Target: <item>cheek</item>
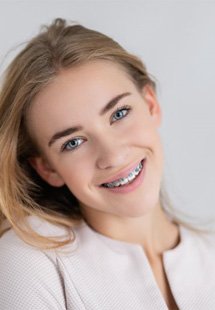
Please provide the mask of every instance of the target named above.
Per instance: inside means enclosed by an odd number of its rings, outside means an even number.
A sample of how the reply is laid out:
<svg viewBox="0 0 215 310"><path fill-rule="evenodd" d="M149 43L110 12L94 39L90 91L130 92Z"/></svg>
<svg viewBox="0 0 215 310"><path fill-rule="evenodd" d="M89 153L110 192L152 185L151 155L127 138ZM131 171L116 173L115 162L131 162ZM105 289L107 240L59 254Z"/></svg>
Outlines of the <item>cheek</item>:
<svg viewBox="0 0 215 310"><path fill-rule="evenodd" d="M128 138L134 143L138 145L144 145L149 147L150 145L154 147L154 146L157 142L159 136L156 128L154 127L152 122L147 118L142 117L142 114L135 119L135 122L132 122L124 134L124 136Z"/></svg>
<svg viewBox="0 0 215 310"><path fill-rule="evenodd" d="M161 138L158 129L155 125L151 120L152 119L146 119L139 117L138 117L136 122L129 128L126 134L127 140L128 138L130 142L131 140L132 145L142 149L142 147L151 158L152 154L155 161L156 159L157 165L159 165L163 164L163 150Z"/></svg>
<svg viewBox="0 0 215 310"><path fill-rule="evenodd" d="M76 193L79 193L85 190L92 179L93 174L91 162L90 164L89 161L83 159L71 160L71 159L68 153L68 158L63 160L63 165L59 165L59 169L58 170L65 183L76 197Z"/></svg>

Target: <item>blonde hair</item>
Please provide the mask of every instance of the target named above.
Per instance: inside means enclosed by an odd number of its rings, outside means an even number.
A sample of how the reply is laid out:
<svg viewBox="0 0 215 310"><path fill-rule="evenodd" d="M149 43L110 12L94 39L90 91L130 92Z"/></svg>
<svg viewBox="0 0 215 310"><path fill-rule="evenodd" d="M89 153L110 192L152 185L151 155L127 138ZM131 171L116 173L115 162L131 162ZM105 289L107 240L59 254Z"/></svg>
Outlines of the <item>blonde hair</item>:
<svg viewBox="0 0 215 310"><path fill-rule="evenodd" d="M57 248L71 242L71 228L80 222L83 218L77 201L67 187L55 188L49 185L39 177L29 163L28 158L40 153L35 141L30 138L26 128L25 116L29 106L34 97L64 68L71 68L89 61L99 59L108 60L120 64L127 72L139 90L148 83L155 89L155 84L147 72L145 67L140 59L124 50L117 42L105 35L77 24L68 24L65 20L57 18L50 26L43 27L40 33L28 43L26 47L18 54L9 66L6 72L0 95L0 199L0 236L12 227L19 236L27 243L42 248ZM35 215L53 224L62 226L67 229L66 237L63 241L58 239L40 235L33 230L26 220L28 215ZM166 194L162 188L160 198L164 207ZM175 221L180 222L180 219L175 217ZM6 219L8 226L4 226Z"/></svg>

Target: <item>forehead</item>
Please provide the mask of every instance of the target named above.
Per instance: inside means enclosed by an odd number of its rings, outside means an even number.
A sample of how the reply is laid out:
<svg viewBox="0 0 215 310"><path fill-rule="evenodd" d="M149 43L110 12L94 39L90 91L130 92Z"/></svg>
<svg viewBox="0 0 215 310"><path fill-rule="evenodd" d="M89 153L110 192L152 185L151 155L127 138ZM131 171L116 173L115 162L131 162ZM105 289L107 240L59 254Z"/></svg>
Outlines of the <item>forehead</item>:
<svg viewBox="0 0 215 310"><path fill-rule="evenodd" d="M46 102L46 104L49 102L57 102L57 101L62 103L63 99L67 99L67 96L70 96L69 100L76 99L73 101L81 100L85 101L87 96L89 101L92 94L93 102L95 102L95 97L100 99L100 93L105 102L105 99L109 100L111 98L104 98L104 96L108 96L123 90L127 87L135 87L130 77L123 67L119 64L110 61L104 60L97 60L71 68L72 69L63 70L58 74L52 82L42 90L34 101L34 105L40 102ZM102 100L99 100L101 103L102 105Z"/></svg>
<svg viewBox="0 0 215 310"><path fill-rule="evenodd" d="M29 111L31 118L39 109L40 113L47 111L54 112L55 109L69 108L78 109L90 107L96 107L100 105L103 105L113 97L126 90L130 90L135 89L135 86L128 74L121 65L105 60L100 60L98 61L94 61L69 69L61 71L36 97L31 104Z"/></svg>
<svg viewBox="0 0 215 310"><path fill-rule="evenodd" d="M125 71L121 65L108 61L94 61L73 68L61 71L52 82L43 89L37 96L32 103L28 113L28 122L30 132L39 133L43 130L44 137L53 134L53 130L60 130L65 126L82 122L92 121L92 117L96 116L101 109L109 100L123 92L135 92L136 88L129 76Z"/></svg>

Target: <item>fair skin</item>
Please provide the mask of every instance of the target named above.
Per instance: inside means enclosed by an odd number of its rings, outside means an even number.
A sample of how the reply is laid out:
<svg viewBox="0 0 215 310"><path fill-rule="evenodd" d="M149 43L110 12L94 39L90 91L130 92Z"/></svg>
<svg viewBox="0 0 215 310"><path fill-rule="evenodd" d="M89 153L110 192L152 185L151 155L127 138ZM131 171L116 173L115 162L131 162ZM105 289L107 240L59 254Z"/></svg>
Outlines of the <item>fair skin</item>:
<svg viewBox="0 0 215 310"><path fill-rule="evenodd" d="M95 61L66 70L62 70L54 80L40 92L32 103L28 113L27 120L29 131L43 152L41 156L29 159L31 163L41 177L52 186L61 186L65 184L78 199L85 219L92 228L103 235L129 243L142 244L161 289L168 303L172 302L162 264L162 252L173 248L179 243L179 233L178 226L168 220L161 207L159 200L159 192L163 169L163 154L160 136L158 132L161 122L161 110L155 94L150 86L145 86L140 92L120 66L107 61ZM115 179L118 174L140 162L145 158L143 180L134 190L124 193L116 193L100 185L111 179ZM110 100L121 94L123 94L117 101L116 105L101 115L101 111ZM81 126L78 130L72 133L68 131L64 136L52 138L55 134L69 128ZM121 108L121 112L116 113L117 108Z"/></svg>
<svg viewBox="0 0 215 310"><path fill-rule="evenodd" d="M29 133L35 138L44 156L31 159L31 163L44 180L54 186L61 186L65 184L78 199L84 215L89 225L97 231L109 237L132 243L142 244L148 256L152 263L166 250L173 248L178 241L178 227L169 221L160 206L159 197L160 184L163 171L163 153L160 137L158 132L161 122L161 110L154 92L150 86L146 86L139 92L128 76L119 65L100 60L76 67L70 70L63 70L44 90L39 93L32 104L28 114ZM138 188L128 193L114 193L100 185L124 170L133 166L146 157L144 180ZM120 94L124 94L114 107L103 115L99 113L108 101ZM54 134L68 128L82 126L78 131L57 139L49 143ZM116 120L116 108L126 106L120 119ZM61 147L69 141L66 148L63 152Z"/></svg>

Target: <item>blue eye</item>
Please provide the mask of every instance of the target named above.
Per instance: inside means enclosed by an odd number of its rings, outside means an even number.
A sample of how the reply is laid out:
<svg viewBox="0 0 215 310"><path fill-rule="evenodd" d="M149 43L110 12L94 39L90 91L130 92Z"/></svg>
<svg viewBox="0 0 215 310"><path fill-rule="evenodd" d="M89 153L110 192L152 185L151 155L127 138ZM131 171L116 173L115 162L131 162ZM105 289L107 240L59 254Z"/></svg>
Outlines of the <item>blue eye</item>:
<svg viewBox="0 0 215 310"><path fill-rule="evenodd" d="M79 138L75 138L73 139L72 139L68 141L64 144L63 143L62 150L62 151L67 150L67 151L76 149L76 148L83 143L81 142L85 139Z"/></svg>
<svg viewBox="0 0 215 310"><path fill-rule="evenodd" d="M117 121L127 116L129 112L129 111L131 108L127 106L126 107L122 107L118 109L114 112L113 117L112 116L113 121Z"/></svg>

